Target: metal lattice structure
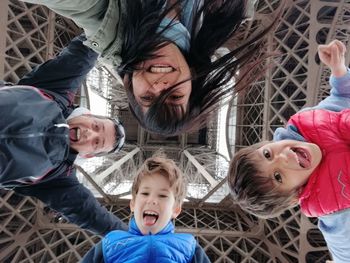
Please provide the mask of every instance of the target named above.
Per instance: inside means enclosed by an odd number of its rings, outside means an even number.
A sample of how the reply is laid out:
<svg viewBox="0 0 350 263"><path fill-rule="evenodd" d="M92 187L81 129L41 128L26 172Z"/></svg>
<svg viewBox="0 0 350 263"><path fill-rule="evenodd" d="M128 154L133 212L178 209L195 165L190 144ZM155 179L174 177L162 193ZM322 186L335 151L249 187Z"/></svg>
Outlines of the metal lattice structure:
<svg viewBox="0 0 350 263"><path fill-rule="evenodd" d="M177 232L193 233L213 262L268 262L272 263L297 262L323 262L330 257L325 243L317 227L317 221L302 216L297 208L288 211L281 216L270 220L261 220L243 212L232 204L226 184L227 159L216 152L218 131L217 122L213 121L210 127L195 134L164 138L150 134L137 125L126 108L125 96L114 72L106 68L98 68L97 79L91 81L95 92L101 94L109 101L108 112L121 118L126 127L128 144L123 151L115 155L92 159L78 166L81 179L94 193L108 209L126 222L130 216L128 205L129 188L133 175L143 161L161 148L171 158L175 160L186 174L190 190L183 211L175 222ZM350 5L349 0L327 1L286 0L283 15L274 32L266 38L268 51L279 49L282 55L271 62L275 65L268 70L264 79L255 83L252 89L244 96L232 99L227 116L227 139L230 151L266 139L270 139L275 128L284 124L290 115L306 105L312 105L328 94L328 73L315 59L317 44L327 42L335 38L342 40L350 48L348 39L350 27L349 23ZM11 191L0 190L0 262L77 262L100 238L67 222L43 204L31 198L18 196ZM8 81L16 82L33 67L56 55L73 37L81 32L72 22L61 17L41 6L27 4L17 0L3 0L0 4L0 24L2 35L0 39L0 77ZM238 38L247 39L251 31L262 25L269 25L274 13L280 6L281 0L259 0L255 19L245 23ZM102 90L97 83L109 86L109 90Z"/></svg>
<svg viewBox="0 0 350 263"><path fill-rule="evenodd" d="M255 143L264 139L271 139L274 130L286 123L289 117L305 106L314 105L328 94L329 90L328 78L330 73L322 64L321 66L317 57L317 44L327 43L334 39L339 39L350 49L349 32L349 1L287 1L283 16L274 33L269 36L268 43L269 51L279 50L281 55L271 61L271 66L262 80L257 82L245 95L232 102L228 118L235 121L229 121L228 133L228 142L232 150ZM263 12L268 16L268 10L273 11L267 2L275 3L280 1L262 1L258 4L261 11L261 19L264 20ZM348 54L347 61L349 61L350 55Z"/></svg>

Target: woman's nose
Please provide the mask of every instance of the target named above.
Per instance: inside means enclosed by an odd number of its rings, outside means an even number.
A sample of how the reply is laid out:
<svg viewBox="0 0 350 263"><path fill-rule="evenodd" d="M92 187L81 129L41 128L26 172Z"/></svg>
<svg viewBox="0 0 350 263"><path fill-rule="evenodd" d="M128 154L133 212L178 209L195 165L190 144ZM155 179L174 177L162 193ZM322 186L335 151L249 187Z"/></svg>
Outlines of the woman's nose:
<svg viewBox="0 0 350 263"><path fill-rule="evenodd" d="M156 92L160 92L167 89L170 85L169 86L169 81L167 80L157 80L155 81L154 82L152 86L153 88Z"/></svg>

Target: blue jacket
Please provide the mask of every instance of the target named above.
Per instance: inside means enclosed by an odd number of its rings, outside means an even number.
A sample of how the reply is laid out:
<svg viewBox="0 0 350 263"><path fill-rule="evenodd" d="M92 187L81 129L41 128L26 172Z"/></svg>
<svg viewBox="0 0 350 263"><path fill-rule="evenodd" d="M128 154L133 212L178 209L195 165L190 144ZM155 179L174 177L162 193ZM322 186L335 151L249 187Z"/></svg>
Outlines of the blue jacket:
<svg viewBox="0 0 350 263"><path fill-rule="evenodd" d="M350 209L346 209L335 213L318 217L318 226L326 240L327 246L333 256L333 260L337 263L350 263ZM348 68L348 72L345 76L338 78L331 76L330 81L331 87L330 95L318 104L317 106L303 109L303 110L318 109L326 109L332 111L338 112L344 109L350 109L350 71ZM305 139L299 134L297 129L293 125L289 125L285 128L280 128L276 129L274 136L275 141L290 139L294 140L305 141Z"/></svg>
<svg viewBox="0 0 350 263"><path fill-rule="evenodd" d="M107 235L103 240L96 245L86 254L81 262L84 263L106 263L122 262L137 263L176 263L181 262L204 263L210 263L210 261L203 249L195 240L191 234L174 233L174 225L170 222L162 231L155 235L150 235L144 236L139 230L134 219L132 219L129 227L129 231L113 231Z"/></svg>
<svg viewBox="0 0 350 263"><path fill-rule="evenodd" d="M130 223L128 232L119 230L113 231L106 235L102 242L103 253L105 262L110 263L118 262L139 263L184 263L191 262L195 249L196 241L192 235L183 233L174 234L174 225L170 221L164 228L164 229L155 235L143 235L137 226L134 217Z"/></svg>
<svg viewBox="0 0 350 263"><path fill-rule="evenodd" d="M0 125L0 187L14 190L17 193L38 198L52 208L60 212L71 222L102 235L114 229L126 229L126 225L119 219L105 209L94 197L92 193L77 180L73 163L77 155L69 146L69 131L66 120L74 108L73 101L75 94L80 87L86 75L93 67L97 58L97 54L82 44L83 37L77 37L61 52L59 56L42 64L20 80L17 86L0 88L0 108L1 112Z"/></svg>

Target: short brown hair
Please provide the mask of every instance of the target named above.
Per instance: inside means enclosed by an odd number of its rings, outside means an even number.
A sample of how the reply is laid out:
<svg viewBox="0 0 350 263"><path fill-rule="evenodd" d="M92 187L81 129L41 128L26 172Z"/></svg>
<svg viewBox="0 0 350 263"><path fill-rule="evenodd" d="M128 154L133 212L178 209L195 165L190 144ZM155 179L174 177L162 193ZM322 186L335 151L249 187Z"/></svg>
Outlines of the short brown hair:
<svg viewBox="0 0 350 263"><path fill-rule="evenodd" d="M181 206L185 197L187 193L186 185L183 174L179 168L173 160L166 158L162 156L152 157L147 159L141 166L137 173L136 177L134 179L132 187L132 198L135 199L137 193L142 180L145 176L149 176L155 173L159 173L168 179L170 186L173 190L176 204Z"/></svg>
<svg viewBox="0 0 350 263"><path fill-rule="evenodd" d="M298 196L297 189L288 193L282 193L277 190L273 183L272 179L267 176L264 176L264 172L259 168L257 159L255 156L256 151L268 142L264 141L239 150L231 161L228 174L228 182L233 200L244 210L261 218L270 218L275 217L283 213L286 209L296 206L295 198Z"/></svg>

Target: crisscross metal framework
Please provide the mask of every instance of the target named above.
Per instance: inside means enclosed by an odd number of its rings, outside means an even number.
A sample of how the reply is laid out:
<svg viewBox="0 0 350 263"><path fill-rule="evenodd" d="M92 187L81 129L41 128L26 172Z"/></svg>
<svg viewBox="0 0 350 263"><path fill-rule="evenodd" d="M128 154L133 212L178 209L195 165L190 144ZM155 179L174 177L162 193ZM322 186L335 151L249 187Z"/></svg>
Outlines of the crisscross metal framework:
<svg viewBox="0 0 350 263"><path fill-rule="evenodd" d="M183 211L175 222L178 232L185 232L194 234L213 262L322 262L330 258L325 242L317 228L317 221L302 216L297 208L288 211L281 216L270 220L261 220L243 212L230 201L225 177L228 161L209 144L204 145L192 144L196 135L184 135L166 140L148 133L133 122L127 109L122 88L110 70L103 68L98 75L107 79L97 81L111 86L107 93L96 86L94 90L104 95L109 101L109 112L113 115L118 114L131 129L127 133L136 135L122 152L112 156L92 159L80 166L82 179L108 209L127 222L130 216L128 205L129 185L140 164L160 148L171 158L175 159L188 177L190 190ZM328 81L329 73L316 59L317 44L328 42L335 38L344 41L349 50L350 4L347 0L325 1L287 0L282 17L274 32L267 37L267 51L281 50L282 55L272 61L273 67L269 68L263 80L256 82L252 89L243 97L237 97L230 105L227 117L227 139L230 149L234 150L271 137L274 130L285 123L289 116L305 105L313 105L329 93ZM78 262L89 248L99 241L99 237L68 223L57 214L38 201L31 198L18 196L11 191L0 190L0 262ZM27 4L17 0L5 0L0 3L0 24L2 35L0 39L0 75L7 81L16 82L33 67L56 55L71 38L81 32L74 23L57 15L45 7ZM245 23L238 38L247 39L250 32L261 25L267 25L280 5L281 0L259 0L255 19ZM213 128L207 127L210 132L206 141L215 141L212 137L217 135L217 128L214 121ZM233 41L227 45L231 46L238 42Z"/></svg>

